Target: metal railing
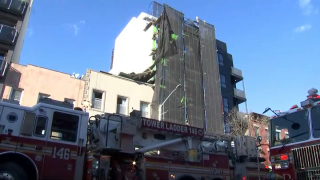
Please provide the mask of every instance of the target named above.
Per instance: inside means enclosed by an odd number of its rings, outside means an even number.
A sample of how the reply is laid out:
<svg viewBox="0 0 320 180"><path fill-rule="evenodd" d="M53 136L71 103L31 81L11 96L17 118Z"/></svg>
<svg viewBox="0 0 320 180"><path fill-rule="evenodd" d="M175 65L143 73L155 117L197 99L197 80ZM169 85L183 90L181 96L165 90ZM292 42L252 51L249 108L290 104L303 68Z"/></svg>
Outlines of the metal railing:
<svg viewBox="0 0 320 180"><path fill-rule="evenodd" d="M28 4L25 0L1 0L0 3L0 8L17 15L19 16L23 16L27 8Z"/></svg>
<svg viewBox="0 0 320 180"><path fill-rule="evenodd" d="M123 105L119 105L118 103L117 108L117 112L116 113L118 114L127 115L127 107Z"/></svg>
<svg viewBox="0 0 320 180"><path fill-rule="evenodd" d="M93 98L92 104L92 108L99 109L101 109L102 105L102 99L95 98L94 100Z"/></svg>
<svg viewBox="0 0 320 180"><path fill-rule="evenodd" d="M6 25L0 24L0 41L4 43L12 45L14 44L18 34L18 31L13 27L8 26Z"/></svg>
<svg viewBox="0 0 320 180"><path fill-rule="evenodd" d="M244 91L234 88L234 94L236 97L240 97L241 98L246 99L246 96Z"/></svg>
<svg viewBox="0 0 320 180"><path fill-rule="evenodd" d="M239 69L232 67L231 66L231 71L232 75L237 75L235 76L244 77L242 75L242 71Z"/></svg>

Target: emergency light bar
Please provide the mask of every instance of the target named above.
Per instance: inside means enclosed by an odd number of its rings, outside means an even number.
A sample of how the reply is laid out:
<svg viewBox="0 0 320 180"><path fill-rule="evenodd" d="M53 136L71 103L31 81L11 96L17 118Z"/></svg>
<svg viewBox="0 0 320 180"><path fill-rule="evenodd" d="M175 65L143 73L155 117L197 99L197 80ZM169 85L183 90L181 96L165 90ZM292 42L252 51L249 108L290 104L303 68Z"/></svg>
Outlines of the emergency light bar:
<svg viewBox="0 0 320 180"><path fill-rule="evenodd" d="M304 101L303 101L299 104L301 104L301 107L306 108L311 107L314 102L315 104L315 100L313 99L308 99Z"/></svg>

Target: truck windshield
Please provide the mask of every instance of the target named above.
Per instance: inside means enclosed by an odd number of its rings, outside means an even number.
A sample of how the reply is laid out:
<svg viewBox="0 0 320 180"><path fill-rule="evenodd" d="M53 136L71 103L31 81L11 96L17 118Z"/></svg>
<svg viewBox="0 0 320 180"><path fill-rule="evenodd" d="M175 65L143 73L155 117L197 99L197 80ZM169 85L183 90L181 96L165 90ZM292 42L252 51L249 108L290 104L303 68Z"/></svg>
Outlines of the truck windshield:
<svg viewBox="0 0 320 180"><path fill-rule="evenodd" d="M285 144L289 144L309 139L310 135L310 132L308 120L308 110L304 110L298 111L290 114L273 119L270 121L271 127L271 134L270 145L271 147L281 145L285 143ZM289 139L289 141L287 140L285 139Z"/></svg>
<svg viewBox="0 0 320 180"><path fill-rule="evenodd" d="M315 106L317 107L313 107L311 110L312 128L313 126L313 137L316 138L320 138L320 120L319 122L320 118L320 106Z"/></svg>

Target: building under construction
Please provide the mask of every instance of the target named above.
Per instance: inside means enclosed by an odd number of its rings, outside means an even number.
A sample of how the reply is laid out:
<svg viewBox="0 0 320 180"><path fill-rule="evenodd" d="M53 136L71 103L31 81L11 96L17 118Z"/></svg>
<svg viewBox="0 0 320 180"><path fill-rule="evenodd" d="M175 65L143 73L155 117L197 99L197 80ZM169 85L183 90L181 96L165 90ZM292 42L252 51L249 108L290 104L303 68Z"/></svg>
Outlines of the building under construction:
<svg viewBox="0 0 320 180"><path fill-rule="evenodd" d="M215 30L214 26L199 19L193 21L189 19L185 19L184 14L176 10L165 4L163 5L153 2L151 16L147 16L145 19L151 21L144 30L153 27L153 34L154 46L151 52L154 63L145 72L138 74L130 74L131 78L141 81L149 82L155 84L153 99L151 105L151 118L175 122L179 121L181 123L203 128L211 132L223 132L223 117L222 102L219 75L219 69L217 61L217 56ZM123 72L119 75L125 75Z"/></svg>
<svg viewBox="0 0 320 180"><path fill-rule="evenodd" d="M151 118L168 121L176 123L187 124L205 129L210 132L223 133L223 111L228 112L228 110L246 100L244 93L240 99L236 96L237 92L242 92L237 89L235 84L243 79L241 70L233 68L233 63L232 56L227 53L226 44L216 39L214 26L198 18L195 20L185 18L184 14L165 4L163 5L156 2L152 2L149 7L147 13L141 13L138 18L133 17L117 38L115 42L115 47L113 53L110 73L126 77L140 82L144 82L154 84L154 93L151 105Z"/></svg>

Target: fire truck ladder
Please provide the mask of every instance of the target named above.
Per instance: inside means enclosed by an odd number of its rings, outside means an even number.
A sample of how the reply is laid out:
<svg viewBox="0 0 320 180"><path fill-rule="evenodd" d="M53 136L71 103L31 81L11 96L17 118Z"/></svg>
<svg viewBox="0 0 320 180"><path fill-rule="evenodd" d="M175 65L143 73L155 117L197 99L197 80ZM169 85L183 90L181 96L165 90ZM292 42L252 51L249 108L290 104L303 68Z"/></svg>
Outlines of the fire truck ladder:
<svg viewBox="0 0 320 180"><path fill-rule="evenodd" d="M101 122L100 118L101 119L106 119L106 122L104 126L106 127L106 129L105 134L106 132L105 139L105 144L102 148L101 146L94 149L92 152L97 153L103 153L103 151L109 150L120 151L121 149L121 138L119 138L119 146L117 148L113 147L108 147L109 132L110 124L111 121L118 122L120 123L120 131L122 131L123 124L123 120L122 116L115 114L111 114L110 116L109 114L107 118L99 117L97 120L99 119L99 126L100 128Z"/></svg>

